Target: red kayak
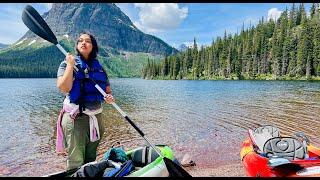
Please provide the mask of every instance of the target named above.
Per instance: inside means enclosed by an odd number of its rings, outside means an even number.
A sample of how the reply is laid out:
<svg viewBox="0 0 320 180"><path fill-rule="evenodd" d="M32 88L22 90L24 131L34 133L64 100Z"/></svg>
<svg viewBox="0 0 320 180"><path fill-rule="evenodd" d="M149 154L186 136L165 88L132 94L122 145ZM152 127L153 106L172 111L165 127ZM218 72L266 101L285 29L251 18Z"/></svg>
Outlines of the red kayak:
<svg viewBox="0 0 320 180"><path fill-rule="evenodd" d="M246 171L247 176L254 177L303 177L307 176L314 177L320 177L320 149L312 145L307 137L302 133L295 133L296 137L284 137L280 136L279 129L270 125L266 125L257 128L254 130L249 129L248 132L249 136L242 144L240 155L243 165Z"/></svg>

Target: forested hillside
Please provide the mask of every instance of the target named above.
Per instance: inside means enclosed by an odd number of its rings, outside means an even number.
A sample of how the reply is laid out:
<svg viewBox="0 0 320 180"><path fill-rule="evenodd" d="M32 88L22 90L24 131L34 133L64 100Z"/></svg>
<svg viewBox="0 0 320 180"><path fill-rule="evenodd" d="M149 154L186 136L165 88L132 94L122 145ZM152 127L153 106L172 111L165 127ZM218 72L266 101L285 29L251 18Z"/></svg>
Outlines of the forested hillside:
<svg viewBox="0 0 320 180"><path fill-rule="evenodd" d="M164 60L159 63L149 60L146 66L143 67L142 77L149 79L320 79L320 25L319 8L318 3L313 3L308 17L303 4L293 4L290 9L286 9L276 21L271 19L267 21L262 17L256 26L251 26L246 29L243 27L241 31L233 35L225 33L223 37L217 37L209 47L198 47L195 38L193 48L189 48L184 52L179 53L175 55L165 57Z"/></svg>
<svg viewBox="0 0 320 180"><path fill-rule="evenodd" d="M4 50L0 51L0 78L52 78L56 77L58 67L64 59L64 55L54 46L46 42L40 42L43 40L38 40L29 46L27 41ZM119 51L111 48L100 47L99 50L98 59L106 69L110 77L140 77L142 67L147 64L147 59L152 59L155 61L160 61L161 55L152 55L148 53L138 53ZM74 54L73 41L65 39L59 38L62 46L69 52Z"/></svg>

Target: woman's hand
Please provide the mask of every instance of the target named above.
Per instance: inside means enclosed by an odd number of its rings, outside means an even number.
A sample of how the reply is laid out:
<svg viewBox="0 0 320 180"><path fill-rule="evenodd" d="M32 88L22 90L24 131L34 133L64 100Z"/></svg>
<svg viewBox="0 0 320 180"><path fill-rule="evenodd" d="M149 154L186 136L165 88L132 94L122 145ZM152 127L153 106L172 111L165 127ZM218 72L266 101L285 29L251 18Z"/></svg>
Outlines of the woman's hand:
<svg viewBox="0 0 320 180"><path fill-rule="evenodd" d="M107 95L104 99L106 103L111 104L115 102L114 98L111 94L107 94Z"/></svg>
<svg viewBox="0 0 320 180"><path fill-rule="evenodd" d="M75 64L75 58L71 53L67 53L66 57L66 61L67 65L71 65L73 67Z"/></svg>

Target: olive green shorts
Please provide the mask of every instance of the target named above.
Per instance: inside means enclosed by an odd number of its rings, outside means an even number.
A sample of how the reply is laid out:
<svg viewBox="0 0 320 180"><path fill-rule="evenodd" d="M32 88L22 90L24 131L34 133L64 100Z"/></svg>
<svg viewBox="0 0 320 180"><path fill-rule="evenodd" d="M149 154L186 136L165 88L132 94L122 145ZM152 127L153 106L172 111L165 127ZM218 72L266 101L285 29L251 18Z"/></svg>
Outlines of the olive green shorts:
<svg viewBox="0 0 320 180"><path fill-rule="evenodd" d="M104 133L104 123L102 119L102 113L95 115L98 121L100 137L100 140L94 142L90 142L90 133L89 120L89 116L84 114L81 116L78 115L75 120L71 119L70 114L65 112L62 119L62 126L64 137L64 144L68 153L67 162L67 170L72 169L80 166L86 163L91 162L96 160L96 151L100 141Z"/></svg>

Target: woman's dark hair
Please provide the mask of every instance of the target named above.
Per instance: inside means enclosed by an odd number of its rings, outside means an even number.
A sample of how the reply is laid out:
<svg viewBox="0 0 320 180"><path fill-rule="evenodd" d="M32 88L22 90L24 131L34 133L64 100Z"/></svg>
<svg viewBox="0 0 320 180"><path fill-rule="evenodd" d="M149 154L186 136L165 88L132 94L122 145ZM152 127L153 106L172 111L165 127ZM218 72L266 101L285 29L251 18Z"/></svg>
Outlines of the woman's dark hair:
<svg viewBox="0 0 320 180"><path fill-rule="evenodd" d="M92 43L92 50L90 54L89 55L89 60L95 59L97 56L98 51L98 47L97 42L93 35L87 32L83 32L77 37L79 37L84 34L85 34L89 35ZM75 48L78 56L80 56L83 60L83 56L82 55L77 48L78 42L78 38L77 41Z"/></svg>

